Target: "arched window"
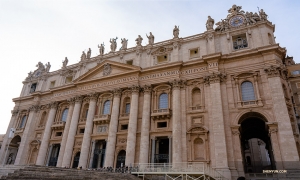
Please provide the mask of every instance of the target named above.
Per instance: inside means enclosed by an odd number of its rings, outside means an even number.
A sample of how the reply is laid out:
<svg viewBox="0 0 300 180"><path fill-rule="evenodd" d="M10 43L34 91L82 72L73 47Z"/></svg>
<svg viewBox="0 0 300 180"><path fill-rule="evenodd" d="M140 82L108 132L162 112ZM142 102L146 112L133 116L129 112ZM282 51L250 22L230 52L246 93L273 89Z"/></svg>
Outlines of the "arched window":
<svg viewBox="0 0 300 180"><path fill-rule="evenodd" d="M242 97L242 101L248 101L255 100L255 97L253 85L251 82L247 81L246 81L242 83L241 86Z"/></svg>
<svg viewBox="0 0 300 180"><path fill-rule="evenodd" d="M200 138L196 138L194 141L194 159L197 160L203 160L204 158L204 144L202 139Z"/></svg>
<svg viewBox="0 0 300 180"><path fill-rule="evenodd" d="M168 94L166 93L162 93L159 97L159 109L167 109L168 107Z"/></svg>
<svg viewBox="0 0 300 180"><path fill-rule="evenodd" d="M27 116L25 115L24 115L21 121L19 128L24 128L26 121Z"/></svg>
<svg viewBox="0 0 300 180"><path fill-rule="evenodd" d="M130 103L126 103L125 106L125 114L129 114L130 112Z"/></svg>
<svg viewBox="0 0 300 180"><path fill-rule="evenodd" d="M194 88L192 92L192 106L196 106L200 105L201 101L201 92L199 88Z"/></svg>
<svg viewBox="0 0 300 180"><path fill-rule="evenodd" d="M68 113L68 108L67 108L65 109L64 109L61 117L61 121L66 122Z"/></svg>
<svg viewBox="0 0 300 180"><path fill-rule="evenodd" d="M108 100L104 102L103 109L103 113L101 114L105 115L110 113L110 100Z"/></svg>

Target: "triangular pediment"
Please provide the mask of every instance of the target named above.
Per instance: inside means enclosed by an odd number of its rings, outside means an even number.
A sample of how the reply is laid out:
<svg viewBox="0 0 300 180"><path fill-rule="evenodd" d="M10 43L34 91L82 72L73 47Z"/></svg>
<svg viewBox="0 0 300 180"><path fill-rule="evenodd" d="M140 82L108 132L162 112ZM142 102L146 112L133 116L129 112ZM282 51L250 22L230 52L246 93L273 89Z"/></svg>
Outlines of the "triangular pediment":
<svg viewBox="0 0 300 180"><path fill-rule="evenodd" d="M124 75L130 73L137 72L141 70L141 68L137 66L131 65L126 64L112 61L108 60L106 60L102 62L75 80L75 83L78 83L91 81L109 77L116 76Z"/></svg>

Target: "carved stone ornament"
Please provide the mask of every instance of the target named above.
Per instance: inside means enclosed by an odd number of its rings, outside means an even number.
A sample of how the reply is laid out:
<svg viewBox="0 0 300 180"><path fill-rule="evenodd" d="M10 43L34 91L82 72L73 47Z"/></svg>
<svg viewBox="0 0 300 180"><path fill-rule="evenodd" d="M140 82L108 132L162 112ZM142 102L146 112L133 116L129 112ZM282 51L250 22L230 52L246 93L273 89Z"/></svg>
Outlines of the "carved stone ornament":
<svg viewBox="0 0 300 180"><path fill-rule="evenodd" d="M28 111L33 111L38 112L40 110L40 106L38 105L31 105L33 106L29 107Z"/></svg>
<svg viewBox="0 0 300 180"><path fill-rule="evenodd" d="M278 129L276 128L270 128L269 130L269 134L276 133L277 133Z"/></svg>
<svg viewBox="0 0 300 180"><path fill-rule="evenodd" d="M152 89L151 85L146 85L143 87L143 91L146 95L146 93L150 94Z"/></svg>
<svg viewBox="0 0 300 180"><path fill-rule="evenodd" d="M240 134L239 130L237 129L232 129L232 134L235 136L239 136Z"/></svg>
<svg viewBox="0 0 300 180"><path fill-rule="evenodd" d="M67 102L70 104L68 105L74 105L75 103L75 99L74 98L70 98L68 100L67 98Z"/></svg>
<svg viewBox="0 0 300 180"><path fill-rule="evenodd" d="M43 63L39 62L38 63L36 66L38 68L33 72L31 71L29 72L27 77L26 77L25 81L33 81L42 79L44 80L48 78L47 74L49 71L51 66L49 62L47 62L49 63L44 65ZM46 69L45 67L46 65Z"/></svg>
<svg viewBox="0 0 300 180"><path fill-rule="evenodd" d="M87 95L90 100L97 100L97 99L99 95L99 93L93 92L95 93L91 93Z"/></svg>
<svg viewBox="0 0 300 180"><path fill-rule="evenodd" d="M212 83L218 83L222 82L226 80L226 74L224 73L218 72L216 73L214 72L205 76L204 77L204 82L207 86L208 85Z"/></svg>
<svg viewBox="0 0 300 180"><path fill-rule="evenodd" d="M19 110L12 110L12 112L11 110L12 116L16 116L19 112Z"/></svg>
<svg viewBox="0 0 300 180"><path fill-rule="evenodd" d="M127 139L123 138L121 139L119 139L119 143L122 143L120 144L125 143L126 143Z"/></svg>
<svg viewBox="0 0 300 180"><path fill-rule="evenodd" d="M207 42L210 41L212 41L214 37L213 33L208 33L207 35L206 33L206 38Z"/></svg>
<svg viewBox="0 0 300 180"><path fill-rule="evenodd" d="M268 77L282 77L284 79L288 78L287 77L287 71L285 67L281 66L276 66L272 65L269 67L267 67L263 70L267 73Z"/></svg>
<svg viewBox="0 0 300 180"><path fill-rule="evenodd" d="M179 79L174 79L174 80L169 82L172 86L173 89L180 89L180 87L182 87L184 83L184 81L180 79L178 80Z"/></svg>
<svg viewBox="0 0 300 180"><path fill-rule="evenodd" d="M115 89L111 92L115 95L113 96L120 97L121 93L122 93L122 89L121 88L117 88Z"/></svg>
<svg viewBox="0 0 300 180"><path fill-rule="evenodd" d="M132 93L139 93L140 89L140 86L138 85L133 85L130 87L128 88L130 89Z"/></svg>
<svg viewBox="0 0 300 180"><path fill-rule="evenodd" d="M110 74L112 69L111 70L111 65L109 63L105 63L107 64L104 64L103 71L103 76L106 76Z"/></svg>
<svg viewBox="0 0 300 180"><path fill-rule="evenodd" d="M79 96L74 97L75 103L82 103L83 99L83 96L79 95Z"/></svg>
<svg viewBox="0 0 300 180"><path fill-rule="evenodd" d="M50 108L56 109L58 106L58 102L53 102L49 103Z"/></svg>
<svg viewBox="0 0 300 180"><path fill-rule="evenodd" d="M238 6L234 4L228 11L228 13L229 13L225 19L220 19L222 20L216 23L217 27L216 26L215 31L217 31L221 32L236 28L238 28L242 26L246 26L250 25L255 24L258 22L265 21L267 21L267 14L261 9L259 13L255 12L246 12L242 10L242 6Z"/></svg>
<svg viewBox="0 0 300 180"><path fill-rule="evenodd" d="M143 48L142 46L137 46L136 49L136 55L138 56L142 54Z"/></svg>

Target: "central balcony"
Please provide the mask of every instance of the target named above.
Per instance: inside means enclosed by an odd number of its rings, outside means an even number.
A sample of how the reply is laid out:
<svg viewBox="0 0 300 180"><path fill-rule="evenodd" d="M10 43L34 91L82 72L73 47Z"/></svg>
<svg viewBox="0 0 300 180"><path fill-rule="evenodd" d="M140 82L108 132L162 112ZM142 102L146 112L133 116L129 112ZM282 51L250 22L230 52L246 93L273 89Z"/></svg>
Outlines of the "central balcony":
<svg viewBox="0 0 300 180"><path fill-rule="evenodd" d="M111 116L110 114L107 114L103 115L95 115L94 118L93 122L96 124L109 124Z"/></svg>
<svg viewBox="0 0 300 180"><path fill-rule="evenodd" d="M172 111L171 109L155 109L157 110L153 110L153 113L152 111L151 116L153 119L154 120L169 118L171 117Z"/></svg>
<svg viewBox="0 0 300 180"><path fill-rule="evenodd" d="M64 129L65 123L64 121L57 121L56 123L55 121L51 127L53 129L57 130Z"/></svg>

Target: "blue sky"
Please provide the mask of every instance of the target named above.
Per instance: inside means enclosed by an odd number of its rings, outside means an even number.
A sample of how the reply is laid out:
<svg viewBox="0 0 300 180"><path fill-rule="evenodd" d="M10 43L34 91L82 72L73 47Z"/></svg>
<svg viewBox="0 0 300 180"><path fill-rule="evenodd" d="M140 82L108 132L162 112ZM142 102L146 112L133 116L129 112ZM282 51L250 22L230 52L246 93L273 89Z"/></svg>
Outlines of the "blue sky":
<svg viewBox="0 0 300 180"><path fill-rule="evenodd" d="M99 54L97 45L103 42L106 44L106 52L108 52L110 38L118 37L118 50L120 46L120 38L128 39L128 47L134 46L136 37L140 35L144 38L143 45L147 42L146 33L152 32L155 37L155 42L166 40L172 38L172 32L174 25L180 25L180 38L204 32L208 14L217 22L227 16L227 10L234 4L241 6L244 11L257 12L257 7L264 10L268 15L271 22L276 25L275 34L277 43L287 48L287 54L294 57L295 62L300 62L300 52L296 43L300 40L299 26L300 8L299 1L276 0L270 1L253 0L249 1L205 1L199 0L189 1L185 0L177 1L161 1L149 0L139 1L115 0L111 1L99 0L75 0L71 1L61 0L0 0L0 45L2 69L1 73L2 81L0 90L1 98L1 119L0 134L5 133L11 116L10 112L13 108L12 98L18 97L22 88L22 82L26 77L28 72L35 70L35 66L39 61L43 63L50 62L52 66L50 72L61 68L63 58L68 56L69 64L78 63L83 50L92 49L92 57Z"/></svg>

